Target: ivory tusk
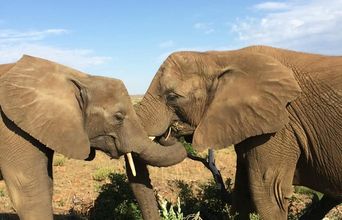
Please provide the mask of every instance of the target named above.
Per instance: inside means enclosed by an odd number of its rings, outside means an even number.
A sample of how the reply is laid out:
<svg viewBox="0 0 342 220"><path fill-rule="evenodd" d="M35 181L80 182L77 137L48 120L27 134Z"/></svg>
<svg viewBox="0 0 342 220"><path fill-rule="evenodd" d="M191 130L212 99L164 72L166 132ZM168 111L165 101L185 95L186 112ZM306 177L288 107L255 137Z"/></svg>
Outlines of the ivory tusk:
<svg viewBox="0 0 342 220"><path fill-rule="evenodd" d="M153 136L149 136L149 139L154 140L156 138Z"/></svg>
<svg viewBox="0 0 342 220"><path fill-rule="evenodd" d="M127 155L128 160L130 168L132 172L132 175L135 176L136 176L136 171L134 163L132 156L132 154L130 153L125 154Z"/></svg>
<svg viewBox="0 0 342 220"><path fill-rule="evenodd" d="M171 127L169 127L169 130L167 135L165 139L165 141L168 140L169 136L170 138L171 131Z"/></svg>

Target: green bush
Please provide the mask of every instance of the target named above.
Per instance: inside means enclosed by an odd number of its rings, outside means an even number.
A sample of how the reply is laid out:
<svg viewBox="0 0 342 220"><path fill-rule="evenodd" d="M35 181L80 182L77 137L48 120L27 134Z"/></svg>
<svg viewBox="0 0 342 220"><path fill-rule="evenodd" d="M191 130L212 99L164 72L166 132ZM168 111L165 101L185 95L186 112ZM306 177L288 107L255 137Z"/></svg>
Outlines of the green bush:
<svg viewBox="0 0 342 220"><path fill-rule="evenodd" d="M58 154L54 156L53 161L53 166L64 166L65 162L66 162L67 158L60 154Z"/></svg>
<svg viewBox="0 0 342 220"><path fill-rule="evenodd" d="M137 202L129 185L125 175L116 173L110 173L108 176L110 183L103 185L100 189L100 193L94 204L94 207L89 211L90 219L109 219L124 220L128 219L133 220L142 219L142 215Z"/></svg>
<svg viewBox="0 0 342 220"><path fill-rule="evenodd" d="M252 220L261 220L261 218L258 214L252 213L250 214L249 215L249 219Z"/></svg>
<svg viewBox="0 0 342 220"><path fill-rule="evenodd" d="M309 188L302 186L295 186L294 189L294 193L300 194L307 195L311 197L315 196L314 195L318 196L318 197L320 200L323 196L323 194L319 192L313 190Z"/></svg>
<svg viewBox="0 0 342 220"><path fill-rule="evenodd" d="M227 219L227 220L236 218L235 216L230 214L230 205L223 202L221 192L214 181L211 181L205 184L200 185L199 190L195 192L192 190L193 186L182 181L176 181L176 186L180 189L179 196L180 209L183 216L187 216L187 219L204 219L217 220L215 219L223 220ZM230 189L231 185L228 185L228 191L232 190ZM193 216L190 218L188 217Z"/></svg>
<svg viewBox="0 0 342 220"><path fill-rule="evenodd" d="M166 200L162 199L159 200L159 204L161 209L161 216L163 220L183 220L183 214L181 210L180 201L179 196L177 199L177 208L175 212L174 207L172 203L168 209L168 203Z"/></svg>
<svg viewBox="0 0 342 220"><path fill-rule="evenodd" d="M98 168L95 172L92 177L93 177L93 180L98 181L103 181L109 178L109 177L112 173L114 169L109 167L100 167L102 168Z"/></svg>
<svg viewBox="0 0 342 220"><path fill-rule="evenodd" d="M183 138L185 137L181 137L179 140L183 145L185 148L188 154L195 156L197 156L197 151L193 148L191 143L185 142L187 141Z"/></svg>

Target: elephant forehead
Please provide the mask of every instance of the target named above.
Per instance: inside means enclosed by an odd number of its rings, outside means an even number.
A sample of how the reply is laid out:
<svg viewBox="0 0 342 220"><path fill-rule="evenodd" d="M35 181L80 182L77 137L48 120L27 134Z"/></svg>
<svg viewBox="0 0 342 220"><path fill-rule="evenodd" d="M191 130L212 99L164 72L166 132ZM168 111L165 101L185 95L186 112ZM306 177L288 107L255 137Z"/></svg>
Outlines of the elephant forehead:
<svg viewBox="0 0 342 220"><path fill-rule="evenodd" d="M93 106L90 108L89 109L90 113L94 114L103 115L106 117L113 117L113 113L117 112L121 112L126 113L127 111L127 105L123 103L119 102L117 103L112 103L112 105L103 106L105 105L97 106Z"/></svg>
<svg viewBox="0 0 342 220"><path fill-rule="evenodd" d="M180 94L184 93L186 94L193 90L205 88L205 84L203 79L197 75L191 74L193 75L187 75L187 77L178 77L174 75L172 75L168 73L169 74L164 74L160 82L162 89L166 91L170 90L174 90Z"/></svg>
<svg viewBox="0 0 342 220"><path fill-rule="evenodd" d="M121 112L127 112L130 110L131 104L130 98L127 94L123 93L108 93L101 96L95 97L94 106L96 106L105 110L111 113L120 111Z"/></svg>
<svg viewBox="0 0 342 220"><path fill-rule="evenodd" d="M95 90L95 88L99 91L103 93L118 92L124 93L127 92L125 87L122 81L117 79L104 77L98 76L90 76L88 80L88 84L92 86Z"/></svg>
<svg viewBox="0 0 342 220"><path fill-rule="evenodd" d="M206 88L204 81L199 77L195 75L194 76L183 81L182 82L180 85L179 90L183 91L185 94L194 93L198 93Z"/></svg>
<svg viewBox="0 0 342 220"><path fill-rule="evenodd" d="M161 90L164 91L171 90L175 88L179 83L180 82L179 78L174 75L173 77L171 74L167 73L168 74L163 74L161 78L160 79L159 83L161 87Z"/></svg>
<svg viewBox="0 0 342 220"><path fill-rule="evenodd" d="M121 102L125 102L129 104L130 100L127 89L124 85L121 80L112 79L103 77L92 77L89 81L91 92L95 101L104 105L107 103L111 105L114 103Z"/></svg>

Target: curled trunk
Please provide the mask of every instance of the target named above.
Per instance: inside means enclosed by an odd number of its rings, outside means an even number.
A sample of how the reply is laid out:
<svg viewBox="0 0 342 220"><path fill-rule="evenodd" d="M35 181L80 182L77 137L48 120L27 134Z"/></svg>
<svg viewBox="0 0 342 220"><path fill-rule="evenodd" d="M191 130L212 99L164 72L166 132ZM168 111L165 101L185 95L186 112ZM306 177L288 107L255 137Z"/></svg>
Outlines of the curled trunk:
<svg viewBox="0 0 342 220"><path fill-rule="evenodd" d="M135 106L135 110L137 115L140 120L142 125L149 136L159 136L163 134L168 128L171 123L172 118L174 114L169 107L162 102L159 97L154 96L147 92L141 102Z"/></svg>
<svg viewBox="0 0 342 220"><path fill-rule="evenodd" d="M170 146L166 147L164 147L156 143L150 141L149 143L146 143L144 148L142 152L139 152L139 157L145 162L150 165L160 167L164 167L171 166L175 164L179 163L184 160L187 156L187 152L182 144L178 142Z"/></svg>

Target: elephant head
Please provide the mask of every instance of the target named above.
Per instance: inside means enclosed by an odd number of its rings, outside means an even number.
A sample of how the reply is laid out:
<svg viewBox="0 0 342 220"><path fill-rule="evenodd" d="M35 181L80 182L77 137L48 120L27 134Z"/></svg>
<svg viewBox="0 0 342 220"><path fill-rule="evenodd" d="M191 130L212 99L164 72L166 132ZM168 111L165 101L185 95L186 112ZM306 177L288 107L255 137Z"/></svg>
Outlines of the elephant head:
<svg viewBox="0 0 342 220"><path fill-rule="evenodd" d="M195 128L192 141L195 149L202 150L206 148L221 148L238 143L247 138L262 134L276 132L286 124L289 120L286 110L287 104L296 98L301 90L294 77L292 71L287 68L275 59L249 50L242 50L219 52L176 52L170 55L160 67L142 101L137 108L137 113L149 135L158 136L163 134L173 122L178 120L189 124Z"/></svg>
<svg viewBox="0 0 342 220"><path fill-rule="evenodd" d="M180 144L174 146L179 150L180 154L172 154L172 149L161 146L151 141L139 122L124 84L120 80L88 75L62 65L46 60L25 55L15 64L1 66L0 70L6 70L0 76L0 101L1 111L20 128L34 138L53 150L75 159L84 159L89 156L91 147L102 150L113 158L117 158L123 154L135 152L148 164L159 166L167 166L179 162L185 158L186 152Z"/></svg>

